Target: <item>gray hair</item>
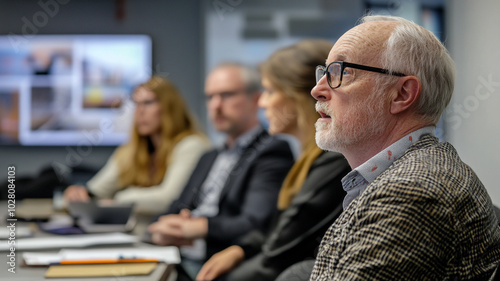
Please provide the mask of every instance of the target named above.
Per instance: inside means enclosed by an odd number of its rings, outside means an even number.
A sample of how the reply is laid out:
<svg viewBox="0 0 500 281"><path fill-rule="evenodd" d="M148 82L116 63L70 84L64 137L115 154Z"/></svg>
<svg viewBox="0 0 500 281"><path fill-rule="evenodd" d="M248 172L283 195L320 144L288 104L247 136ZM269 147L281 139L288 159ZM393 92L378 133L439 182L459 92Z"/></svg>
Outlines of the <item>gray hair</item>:
<svg viewBox="0 0 500 281"><path fill-rule="evenodd" d="M446 48L433 33L422 27L410 21L400 17L388 16L369 15L361 18L361 23L380 21L391 21L400 23L395 28L388 39L385 44L385 49L381 51L380 58L382 67L387 69L392 72L401 72L407 75L412 75L417 77L421 83L421 92L416 105L416 112L423 117L424 121L429 123L436 124L451 99L454 88L455 78L455 65ZM395 80L392 78L382 78L386 87Z"/></svg>
<svg viewBox="0 0 500 281"><path fill-rule="evenodd" d="M224 62L217 65L214 69L229 67L234 67L239 69L241 73L242 80L245 85L246 90L249 95L252 94L260 93L262 89L261 83L261 79L258 71L254 68L243 64L238 62Z"/></svg>

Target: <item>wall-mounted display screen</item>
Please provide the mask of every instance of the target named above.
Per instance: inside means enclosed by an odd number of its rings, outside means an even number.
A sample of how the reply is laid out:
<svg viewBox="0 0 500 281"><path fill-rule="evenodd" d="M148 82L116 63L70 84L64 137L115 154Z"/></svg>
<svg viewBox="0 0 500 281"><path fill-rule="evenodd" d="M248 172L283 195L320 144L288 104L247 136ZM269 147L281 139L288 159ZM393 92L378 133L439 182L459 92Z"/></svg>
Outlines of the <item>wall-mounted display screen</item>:
<svg viewBox="0 0 500 281"><path fill-rule="evenodd" d="M38 35L28 38L5 35L0 37L0 145L78 145L84 142L94 145L119 145L127 140L132 120L132 104L130 100L130 92L139 84L151 77L152 46L150 37L145 35Z"/></svg>

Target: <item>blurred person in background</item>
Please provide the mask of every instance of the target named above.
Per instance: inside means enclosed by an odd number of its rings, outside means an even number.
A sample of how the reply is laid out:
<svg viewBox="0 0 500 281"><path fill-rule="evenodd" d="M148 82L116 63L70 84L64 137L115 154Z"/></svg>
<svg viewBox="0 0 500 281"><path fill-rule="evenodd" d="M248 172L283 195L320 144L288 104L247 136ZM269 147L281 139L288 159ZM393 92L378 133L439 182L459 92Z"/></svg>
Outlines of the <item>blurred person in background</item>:
<svg viewBox="0 0 500 281"><path fill-rule="evenodd" d="M174 85L168 80L158 76L154 76L148 81L138 86L133 92L132 99L135 105L134 123L129 142L117 148L104 167L91 179L84 185L70 185L64 192L64 198L66 202L87 201L91 199L90 195L102 199L110 199L116 203L133 203L135 212L147 214L157 214L165 210L165 207L178 197L202 154L210 148L209 142L205 135L198 129L195 119L190 113L180 93Z"/></svg>
<svg viewBox="0 0 500 281"><path fill-rule="evenodd" d="M254 230L263 230L267 228L274 213L280 187L294 161L292 152L287 142L269 135L258 122L258 103L262 88L259 74L254 68L232 62L218 65L208 75L205 82L205 95L208 115L213 127L219 132L224 133L226 137L223 144L203 155L181 195L170 207L167 212L148 227L153 243L160 245L172 245L180 247L182 262L177 268L178 280L191 280L195 278L203 263L215 253L233 244L242 236Z"/></svg>
<svg viewBox="0 0 500 281"><path fill-rule="evenodd" d="M208 280L255 281L272 281L285 269L296 262L315 258L315 252L324 233L342 211L342 204L345 193L340 180L351 170L346 160L340 153L322 151L316 144L314 139L315 133L314 124L318 117L315 107L315 101L309 93L315 85L314 71L317 64L322 64L332 46L329 41L309 39L279 50L272 54L269 59L260 64L260 69L264 90L258 104L264 109L269 123L269 131L270 135L285 134L293 136L300 143L301 153L282 185L278 199L277 212L269 230L251 232L239 239L237 243L216 254L204 264L196 280Z"/></svg>

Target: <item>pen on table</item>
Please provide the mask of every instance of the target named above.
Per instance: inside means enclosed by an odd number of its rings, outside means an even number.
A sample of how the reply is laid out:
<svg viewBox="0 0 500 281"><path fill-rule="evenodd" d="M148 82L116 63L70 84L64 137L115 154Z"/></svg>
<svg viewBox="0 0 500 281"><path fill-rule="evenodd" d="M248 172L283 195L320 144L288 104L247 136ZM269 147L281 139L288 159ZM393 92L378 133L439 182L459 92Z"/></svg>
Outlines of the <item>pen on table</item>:
<svg viewBox="0 0 500 281"><path fill-rule="evenodd" d="M131 259L114 259L92 260L63 260L59 262L54 264L55 265L68 265L87 264L105 264L126 263L138 263L155 262L159 262L159 260L158 259L138 258L133 258Z"/></svg>

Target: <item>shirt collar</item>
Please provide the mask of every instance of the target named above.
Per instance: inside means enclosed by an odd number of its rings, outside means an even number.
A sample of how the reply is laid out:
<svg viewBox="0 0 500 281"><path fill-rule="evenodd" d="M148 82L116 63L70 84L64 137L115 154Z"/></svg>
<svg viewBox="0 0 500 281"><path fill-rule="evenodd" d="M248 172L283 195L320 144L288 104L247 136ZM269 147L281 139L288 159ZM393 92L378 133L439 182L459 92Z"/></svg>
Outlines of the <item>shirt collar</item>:
<svg viewBox="0 0 500 281"><path fill-rule="evenodd" d="M370 183L391 165L394 161L402 156L410 146L421 139L425 135L430 135L434 136L435 128L434 126L428 126L419 129L408 134L380 152L355 169Z"/></svg>
<svg viewBox="0 0 500 281"><path fill-rule="evenodd" d="M342 180L342 185L347 194L344 199L343 205L344 209L357 197L365 190L367 186L392 164L397 159L401 157L409 148L412 145L426 135L430 135L434 136L435 128L434 126L427 126L412 132L395 142L347 174Z"/></svg>

